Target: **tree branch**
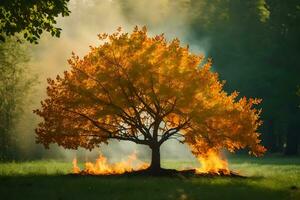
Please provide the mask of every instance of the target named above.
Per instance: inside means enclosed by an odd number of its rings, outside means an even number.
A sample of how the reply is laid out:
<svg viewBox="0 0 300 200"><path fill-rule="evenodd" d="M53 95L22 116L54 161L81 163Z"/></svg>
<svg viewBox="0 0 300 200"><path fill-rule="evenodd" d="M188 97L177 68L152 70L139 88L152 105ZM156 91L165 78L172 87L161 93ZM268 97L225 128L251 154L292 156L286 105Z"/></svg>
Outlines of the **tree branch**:
<svg viewBox="0 0 300 200"><path fill-rule="evenodd" d="M162 136L162 137L159 142L160 145L167 140L172 136L179 132L182 129L191 121L189 119L184 122L185 123L180 124L176 127L174 127L166 131Z"/></svg>

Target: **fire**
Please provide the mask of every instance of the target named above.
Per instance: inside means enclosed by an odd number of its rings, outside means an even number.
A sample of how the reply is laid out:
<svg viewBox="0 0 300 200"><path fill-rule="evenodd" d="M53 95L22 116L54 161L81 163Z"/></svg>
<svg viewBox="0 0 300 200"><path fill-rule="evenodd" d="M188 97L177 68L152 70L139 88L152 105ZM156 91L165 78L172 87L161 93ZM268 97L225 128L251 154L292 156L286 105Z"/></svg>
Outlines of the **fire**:
<svg viewBox="0 0 300 200"><path fill-rule="evenodd" d="M73 165L73 173L75 173L76 174L80 172L80 169L77 164L77 160L78 159L74 158L72 163Z"/></svg>
<svg viewBox="0 0 300 200"><path fill-rule="evenodd" d="M197 168L196 171L196 173L200 173L219 174L230 174L230 171L228 167L228 163L227 160L221 157L220 153L213 150L209 150L206 154L198 157L198 159L201 163L201 168Z"/></svg>
<svg viewBox="0 0 300 200"><path fill-rule="evenodd" d="M120 174L127 172L132 172L132 171L145 169L149 167L149 164L141 161L137 159L136 152L134 152L134 153L128 156L127 160L115 163L109 163L106 157L105 156L100 154L95 163L89 162L85 162L85 167L82 171L78 166L76 157L73 161L73 173L76 174L82 173L83 174L99 175Z"/></svg>

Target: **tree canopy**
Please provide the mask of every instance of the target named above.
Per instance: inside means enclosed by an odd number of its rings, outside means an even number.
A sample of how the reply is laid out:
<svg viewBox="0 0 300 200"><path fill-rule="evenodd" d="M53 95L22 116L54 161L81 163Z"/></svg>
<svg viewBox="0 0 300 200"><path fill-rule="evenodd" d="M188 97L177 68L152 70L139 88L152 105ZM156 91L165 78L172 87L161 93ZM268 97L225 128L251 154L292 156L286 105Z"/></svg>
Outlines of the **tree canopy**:
<svg viewBox="0 0 300 200"><path fill-rule="evenodd" d="M0 1L0 40L3 41L5 40L5 36L13 36L17 33L22 33L25 39L26 39L32 43L36 43L43 31L50 32L52 36L60 37L61 28L55 27L56 21L56 17L61 14L63 16L68 16L70 12L67 7L68 0L10 0L8 1Z"/></svg>
<svg viewBox="0 0 300 200"><path fill-rule="evenodd" d="M148 36L146 28L139 29L137 26L132 33L122 33L121 29L110 35L105 33L99 35L99 39L103 42L99 47L91 47L90 52L81 59L74 54L69 61L71 69L55 79L48 79L47 98L41 103L43 108L33 111L44 119L36 129L37 141L47 147L53 142L66 148L76 149L80 147L91 149L97 147L102 143L107 143L109 139L125 140L149 146L152 150L152 161L151 166L160 167L159 154L159 146L171 138L188 144L195 155L203 155L210 150L218 151L222 149L233 151L243 148L248 148L253 155L261 155L266 149L260 145L258 129L262 122L259 118L260 111L253 107L261 101L257 99L238 98L238 92L228 94L223 89L224 82L220 81L216 72L211 71L212 62L201 55L196 55L190 52L188 47L182 47L178 39L167 41L164 35Z"/></svg>

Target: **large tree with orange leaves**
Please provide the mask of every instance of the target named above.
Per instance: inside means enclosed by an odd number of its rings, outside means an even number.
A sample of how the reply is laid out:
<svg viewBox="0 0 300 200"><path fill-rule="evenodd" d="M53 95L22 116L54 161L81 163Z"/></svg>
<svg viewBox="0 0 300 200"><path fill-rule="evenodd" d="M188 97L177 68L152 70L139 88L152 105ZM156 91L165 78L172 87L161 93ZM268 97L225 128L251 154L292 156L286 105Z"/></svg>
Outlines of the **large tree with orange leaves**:
<svg viewBox="0 0 300 200"><path fill-rule="evenodd" d="M236 92L229 94L222 89L224 83L218 80L218 74L211 71L211 61L191 53L187 47L181 47L178 38L168 42L163 35L149 37L145 28L140 29L136 27L131 34L121 32L121 29L111 35L105 34L100 34L99 39L104 42L98 47L91 47L90 53L81 59L74 54L69 61L71 69L65 72L63 76L57 76L55 80L48 79L47 98L41 103L43 108L33 111L45 119L36 130L38 143L42 143L47 148L51 142L67 148L75 149L79 147L90 149L97 147L102 143L107 143L109 139L124 140L149 146L152 151L151 170L160 170L160 146L169 139L176 139L189 145L195 155L202 155L211 150L218 151L222 149L233 151L243 148L247 148L255 155L260 155L266 150L260 144L258 129L261 123L259 117L260 111L252 107L261 100L242 98L238 100Z"/></svg>

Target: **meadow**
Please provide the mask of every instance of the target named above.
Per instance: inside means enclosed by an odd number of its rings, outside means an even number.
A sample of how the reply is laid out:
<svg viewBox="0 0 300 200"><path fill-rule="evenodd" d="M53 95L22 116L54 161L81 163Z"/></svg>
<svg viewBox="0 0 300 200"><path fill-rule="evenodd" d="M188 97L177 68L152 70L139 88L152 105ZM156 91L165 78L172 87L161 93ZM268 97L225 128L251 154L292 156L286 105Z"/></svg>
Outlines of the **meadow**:
<svg viewBox="0 0 300 200"><path fill-rule="evenodd" d="M68 174L72 171L72 164L67 162L51 160L3 163L0 164L0 191L2 199L59 199L63 200L68 199L74 200L79 199L108 199L112 200L121 199L153 200L158 199L202 200L211 199L235 199L252 200L269 199L273 200L280 199L300 200L300 157L283 157L277 156L258 158L240 157L234 157L229 159L231 169L248 177L246 178L214 177L215 178L202 177L198 178L172 177L144 177L140 176L132 177L111 177L73 176ZM196 166L196 163L176 161L163 161L163 167L180 169L190 166Z"/></svg>

